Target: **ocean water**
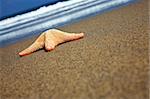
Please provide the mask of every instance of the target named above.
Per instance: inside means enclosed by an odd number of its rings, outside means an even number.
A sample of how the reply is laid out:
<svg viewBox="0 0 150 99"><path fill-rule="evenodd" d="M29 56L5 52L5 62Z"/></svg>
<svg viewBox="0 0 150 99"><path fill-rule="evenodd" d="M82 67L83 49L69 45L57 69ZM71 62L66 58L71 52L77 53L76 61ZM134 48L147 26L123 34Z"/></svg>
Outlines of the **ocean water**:
<svg viewBox="0 0 150 99"><path fill-rule="evenodd" d="M0 6L1 10L0 19L1 21L2 19L14 16L18 14L20 14L30 11L34 10L42 6L46 5L55 4L55 3L64 1L66 0L0 0Z"/></svg>

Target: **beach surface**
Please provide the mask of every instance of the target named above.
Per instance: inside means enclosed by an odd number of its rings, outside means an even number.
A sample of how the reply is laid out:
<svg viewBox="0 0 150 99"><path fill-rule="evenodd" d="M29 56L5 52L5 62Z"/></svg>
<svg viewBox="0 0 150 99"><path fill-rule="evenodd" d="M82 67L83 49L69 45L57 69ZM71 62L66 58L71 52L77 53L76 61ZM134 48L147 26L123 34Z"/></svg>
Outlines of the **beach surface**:
<svg viewBox="0 0 150 99"><path fill-rule="evenodd" d="M30 55L23 57L19 57L18 53L27 47L34 42L37 37L22 41L12 45L0 48L1 63L0 70L0 99L148 99L149 92L148 89L148 73L149 69L148 64L148 40L149 42L148 33L148 21L149 23L148 14L148 0L142 0L138 2L124 7L122 7L119 9L108 12L89 18L80 21L60 28L59 29L64 31L71 32L84 32L86 36L82 39L62 44L56 47L56 49L50 52L43 50L38 51Z"/></svg>

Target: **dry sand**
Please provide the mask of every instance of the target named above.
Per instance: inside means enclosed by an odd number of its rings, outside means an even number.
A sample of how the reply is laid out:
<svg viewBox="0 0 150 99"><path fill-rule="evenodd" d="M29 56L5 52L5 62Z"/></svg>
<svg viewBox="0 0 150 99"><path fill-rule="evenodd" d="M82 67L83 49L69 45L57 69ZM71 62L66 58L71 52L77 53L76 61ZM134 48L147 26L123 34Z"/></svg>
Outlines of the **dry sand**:
<svg viewBox="0 0 150 99"><path fill-rule="evenodd" d="M22 50L28 46L34 41L36 37L26 41L11 45L1 49L0 53L1 57L0 76L0 99L148 99L148 0L141 0L140 2L124 7L123 8L92 17L70 25L59 28L62 30L70 32L85 32L86 34L85 38L75 41L66 43L59 46L52 52L46 52L43 50L36 52L31 55L20 58L17 54Z"/></svg>

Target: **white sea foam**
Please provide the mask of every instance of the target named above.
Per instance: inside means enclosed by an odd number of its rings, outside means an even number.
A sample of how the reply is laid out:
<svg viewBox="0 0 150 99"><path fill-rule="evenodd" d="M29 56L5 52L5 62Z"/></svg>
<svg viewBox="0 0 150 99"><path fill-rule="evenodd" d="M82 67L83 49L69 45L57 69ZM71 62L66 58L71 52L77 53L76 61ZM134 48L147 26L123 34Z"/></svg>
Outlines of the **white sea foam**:
<svg viewBox="0 0 150 99"><path fill-rule="evenodd" d="M64 7L67 7L69 5L85 1L86 0L68 0L70 1L58 2L57 4L46 6L48 7L44 6L34 11L29 12L21 15L17 15L17 16L5 19L1 21L0 22L0 26L2 26L14 23L18 21L23 21L21 22L31 20L36 18L43 14L56 10L58 10ZM91 1L93 0L89 0Z"/></svg>
<svg viewBox="0 0 150 99"><path fill-rule="evenodd" d="M60 10L63 8L64 10L69 8L71 4L72 6L74 5L78 5L78 3L88 2L97 1L97 0L68 0L70 1L58 2L57 4L46 6L48 7L44 6L34 11L29 12L24 14L18 15L14 17L8 18L1 21L0 22L0 29L4 28L2 27L6 27L13 26L15 24L22 23L37 19L48 13L49 13ZM113 0L111 1L117 2L115 1L119 2L123 2L132 1L130 0ZM100 1L110 1L108 0L98 0Z"/></svg>

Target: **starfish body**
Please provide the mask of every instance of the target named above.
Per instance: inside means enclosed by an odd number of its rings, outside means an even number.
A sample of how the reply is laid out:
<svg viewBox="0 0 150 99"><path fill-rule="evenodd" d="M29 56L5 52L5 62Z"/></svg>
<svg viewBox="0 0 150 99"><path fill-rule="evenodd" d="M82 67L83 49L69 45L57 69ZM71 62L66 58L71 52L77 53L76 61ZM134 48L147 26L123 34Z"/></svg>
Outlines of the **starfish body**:
<svg viewBox="0 0 150 99"><path fill-rule="evenodd" d="M20 56L23 56L28 55L40 49L44 48L48 51L50 51L54 49L55 49L56 46L60 44L65 42L70 41L76 40L84 37L84 33L71 33L65 32L55 29L51 29L47 31L42 33L35 41L34 43L24 50L19 53Z"/></svg>

